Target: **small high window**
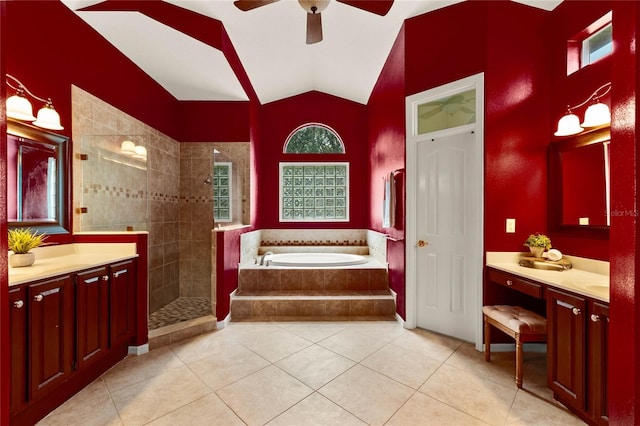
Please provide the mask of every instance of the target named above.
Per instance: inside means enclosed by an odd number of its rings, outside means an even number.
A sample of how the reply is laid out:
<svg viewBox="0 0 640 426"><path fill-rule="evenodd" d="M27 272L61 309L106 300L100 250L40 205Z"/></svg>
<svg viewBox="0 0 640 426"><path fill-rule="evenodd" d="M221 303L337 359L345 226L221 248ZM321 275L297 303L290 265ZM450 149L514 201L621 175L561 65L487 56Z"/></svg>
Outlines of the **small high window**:
<svg viewBox="0 0 640 426"><path fill-rule="evenodd" d="M612 13L610 12L605 15L572 37L567 42L567 76L587 66L596 62L609 55L613 52L612 25Z"/></svg>
<svg viewBox="0 0 640 426"><path fill-rule="evenodd" d="M332 153L345 154L345 149L344 145L338 134L332 129L325 125L317 123L312 123L303 125L297 128L290 134L285 143L284 148L284 153L291 153L295 154L308 153L322 154L327 153Z"/></svg>
<svg viewBox="0 0 640 426"><path fill-rule="evenodd" d="M613 49L612 32L612 24L609 24L583 41L582 46L582 67L592 63L612 53Z"/></svg>

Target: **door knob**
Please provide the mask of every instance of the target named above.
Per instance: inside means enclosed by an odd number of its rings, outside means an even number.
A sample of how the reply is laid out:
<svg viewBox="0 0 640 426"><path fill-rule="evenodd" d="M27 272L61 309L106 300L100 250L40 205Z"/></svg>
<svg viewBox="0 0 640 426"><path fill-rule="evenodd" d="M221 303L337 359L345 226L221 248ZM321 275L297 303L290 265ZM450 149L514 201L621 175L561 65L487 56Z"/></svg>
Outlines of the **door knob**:
<svg viewBox="0 0 640 426"><path fill-rule="evenodd" d="M24 305L24 304L23 300L16 300L15 302L14 300L13 306L18 309L23 307Z"/></svg>
<svg viewBox="0 0 640 426"><path fill-rule="evenodd" d="M43 295L39 294L35 296L34 297L34 301L39 302L43 300Z"/></svg>
<svg viewBox="0 0 640 426"><path fill-rule="evenodd" d="M581 310L579 308L575 307L572 309L572 313L577 316L581 314Z"/></svg>
<svg viewBox="0 0 640 426"><path fill-rule="evenodd" d="M429 243L423 240L419 240L417 244L418 247L421 248L425 247L429 245Z"/></svg>

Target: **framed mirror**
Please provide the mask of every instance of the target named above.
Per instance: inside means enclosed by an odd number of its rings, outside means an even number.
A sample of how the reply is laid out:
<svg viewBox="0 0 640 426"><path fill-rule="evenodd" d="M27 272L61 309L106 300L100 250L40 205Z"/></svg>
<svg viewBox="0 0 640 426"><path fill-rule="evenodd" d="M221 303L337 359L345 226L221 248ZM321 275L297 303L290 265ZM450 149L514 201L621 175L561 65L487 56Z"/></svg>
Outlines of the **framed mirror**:
<svg viewBox="0 0 640 426"><path fill-rule="evenodd" d="M548 182L550 227L553 231L585 234L602 238L608 236L610 220L610 176L609 172L610 128L606 127L551 143L549 147L549 177Z"/></svg>
<svg viewBox="0 0 640 426"><path fill-rule="evenodd" d="M34 126L16 120L8 119L7 126L7 217L9 227L28 227L49 234L69 234L69 227L68 201L69 195L68 164L68 137L49 132Z"/></svg>

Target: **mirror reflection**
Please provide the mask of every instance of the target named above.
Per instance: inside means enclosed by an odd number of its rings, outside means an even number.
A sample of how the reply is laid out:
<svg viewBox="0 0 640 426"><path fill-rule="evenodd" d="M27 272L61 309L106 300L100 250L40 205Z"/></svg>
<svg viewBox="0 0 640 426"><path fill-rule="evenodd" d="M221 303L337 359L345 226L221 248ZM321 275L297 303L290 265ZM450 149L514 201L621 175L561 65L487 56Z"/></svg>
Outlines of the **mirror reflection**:
<svg viewBox="0 0 640 426"><path fill-rule="evenodd" d="M598 230L607 231L610 223L610 169L609 164L610 142L610 128L606 127L551 143L549 147L549 216L551 228L557 231Z"/></svg>
<svg viewBox="0 0 640 426"><path fill-rule="evenodd" d="M65 173L67 138L15 120L9 120L7 124L7 213L9 226L28 226L49 233L68 233L66 219L66 186Z"/></svg>

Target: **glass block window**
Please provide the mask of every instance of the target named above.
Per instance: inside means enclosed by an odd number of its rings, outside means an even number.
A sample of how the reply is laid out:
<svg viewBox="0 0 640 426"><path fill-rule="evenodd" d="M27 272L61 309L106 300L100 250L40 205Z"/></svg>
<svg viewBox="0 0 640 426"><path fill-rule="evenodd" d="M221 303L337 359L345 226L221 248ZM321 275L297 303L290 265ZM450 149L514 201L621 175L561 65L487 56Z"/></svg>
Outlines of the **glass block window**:
<svg viewBox="0 0 640 426"><path fill-rule="evenodd" d="M214 171L213 176L214 206L214 221L221 222L232 222L232 202L231 198L232 190L232 162L216 162L213 167Z"/></svg>
<svg viewBox="0 0 640 426"><path fill-rule="evenodd" d="M283 153L315 153L319 154L328 153L332 153L345 154L345 149L344 145L338 134L332 129L325 125L317 123L313 123L303 125L297 128L290 134L285 143Z"/></svg>
<svg viewBox="0 0 640 426"><path fill-rule="evenodd" d="M290 163L280 163L280 221L349 221L348 195L349 191L349 163Z"/></svg>

